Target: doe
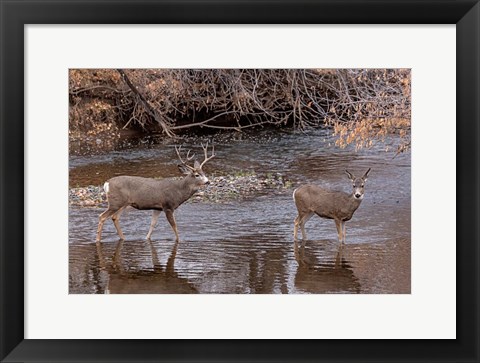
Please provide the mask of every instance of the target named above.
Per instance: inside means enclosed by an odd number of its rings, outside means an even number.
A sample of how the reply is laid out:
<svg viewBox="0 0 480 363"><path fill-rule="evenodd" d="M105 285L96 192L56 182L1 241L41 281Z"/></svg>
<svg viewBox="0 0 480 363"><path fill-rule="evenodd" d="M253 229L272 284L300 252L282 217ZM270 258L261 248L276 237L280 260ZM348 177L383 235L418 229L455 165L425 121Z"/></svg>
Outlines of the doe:
<svg viewBox="0 0 480 363"><path fill-rule="evenodd" d="M125 239L119 224L119 218L124 209L129 206L139 210L153 210L151 224L146 239L150 239L154 228L156 224L161 211L165 212L166 217L174 232L178 243L179 236L174 215L174 211L200 189L204 185L209 184L209 180L205 175L202 169L206 162L215 157L213 145L210 158L207 151L208 142L206 146L202 146L205 158L201 164L195 161L193 166L187 165L186 161L192 160L195 155L189 156L190 150L187 153L185 162L180 155L180 148L175 147L176 152L181 163L177 166L186 176L181 179L168 178L162 179L145 178L134 176L119 176L109 179L104 185L104 189L107 195L108 207L99 217L99 221L96 238L97 242L101 240L101 234L104 222L111 216L120 239Z"/></svg>
<svg viewBox="0 0 480 363"><path fill-rule="evenodd" d="M314 185L305 185L298 188L293 192L293 197L298 211L298 215L294 221L294 240L297 239L298 228L300 227L303 239L307 239L306 233L304 227L306 222L315 214L322 218L333 219L335 222L340 243L345 243L346 231L345 222L350 220L355 212L358 208L363 200L365 183L371 168L369 168L361 178L357 178L351 173L346 170L348 176L352 183L353 188L353 192L349 194L342 191L335 191L327 189Z"/></svg>

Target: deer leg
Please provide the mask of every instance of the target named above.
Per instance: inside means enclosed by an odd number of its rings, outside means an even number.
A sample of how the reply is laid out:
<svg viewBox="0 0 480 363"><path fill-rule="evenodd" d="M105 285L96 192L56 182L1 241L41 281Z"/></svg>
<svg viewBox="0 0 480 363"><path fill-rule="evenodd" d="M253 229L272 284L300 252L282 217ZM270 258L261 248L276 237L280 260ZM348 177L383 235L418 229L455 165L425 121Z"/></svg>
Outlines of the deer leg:
<svg viewBox="0 0 480 363"><path fill-rule="evenodd" d="M307 238L306 232L304 226L306 222L307 221L303 221L301 225L300 224L302 235L302 239L304 240L308 239Z"/></svg>
<svg viewBox="0 0 480 363"><path fill-rule="evenodd" d="M120 239L125 240L125 238L119 224L119 219L121 215L125 208L126 207L122 207L112 215L112 220L114 224Z"/></svg>
<svg viewBox="0 0 480 363"><path fill-rule="evenodd" d="M341 244L343 240L343 231L342 222L339 220L335 219L336 228L337 228L338 239Z"/></svg>
<svg viewBox="0 0 480 363"><path fill-rule="evenodd" d="M107 219L115 213L116 211L108 209L102 213L99 217L99 222L97 230L96 240L98 243L101 239L101 235L103 227L103 225L106 220Z"/></svg>
<svg viewBox="0 0 480 363"><path fill-rule="evenodd" d="M304 227L306 223L312 217L314 213L313 212L309 212L309 213L303 216L300 221L300 226L302 234L302 239L306 240L307 238L306 232Z"/></svg>
<svg viewBox="0 0 480 363"><path fill-rule="evenodd" d="M152 214L152 218L150 228L148 233L146 237L147 240L150 240L153 230L157 223L159 216L161 212L160 210L154 210Z"/></svg>
<svg viewBox="0 0 480 363"><path fill-rule="evenodd" d="M345 221L342 221L341 224L342 228L343 242L344 244L346 240L346 225Z"/></svg>
<svg viewBox="0 0 480 363"><path fill-rule="evenodd" d="M298 215L294 220L294 241L298 240L297 239L298 228L299 224L299 220L300 216Z"/></svg>
<svg viewBox="0 0 480 363"><path fill-rule="evenodd" d="M176 236L176 240L177 242L179 241L179 237L177 228L176 223L173 212L172 210L167 210L165 211L166 217L172 228Z"/></svg>

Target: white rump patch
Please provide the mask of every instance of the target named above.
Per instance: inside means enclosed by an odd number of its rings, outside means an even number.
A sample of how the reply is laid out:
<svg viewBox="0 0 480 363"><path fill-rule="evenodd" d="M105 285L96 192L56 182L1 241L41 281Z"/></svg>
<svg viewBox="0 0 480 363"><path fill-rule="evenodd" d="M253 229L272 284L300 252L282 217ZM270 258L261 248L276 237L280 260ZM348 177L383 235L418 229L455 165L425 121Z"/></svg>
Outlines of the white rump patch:
<svg viewBox="0 0 480 363"><path fill-rule="evenodd" d="M298 188L297 188L293 191L293 195L292 195L294 202L295 200L295 194Z"/></svg>
<svg viewBox="0 0 480 363"><path fill-rule="evenodd" d="M108 193L109 191L109 183L107 182L105 182L103 187L105 192Z"/></svg>

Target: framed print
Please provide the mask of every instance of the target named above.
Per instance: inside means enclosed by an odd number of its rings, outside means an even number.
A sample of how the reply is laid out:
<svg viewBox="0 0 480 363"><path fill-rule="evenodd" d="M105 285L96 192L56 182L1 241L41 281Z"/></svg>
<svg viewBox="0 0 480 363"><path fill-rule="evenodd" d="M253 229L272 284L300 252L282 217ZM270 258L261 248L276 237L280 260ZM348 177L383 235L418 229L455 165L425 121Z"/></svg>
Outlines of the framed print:
<svg viewBox="0 0 480 363"><path fill-rule="evenodd" d="M40 361L439 361L475 362L479 360L478 279L478 165L480 4L476 1L391 2L349 1L254 2L158 1L2 2L1 205L1 361ZM308 99L292 99L297 113L283 117L278 102L270 108L260 101L270 120L303 122L316 101L327 116L359 117L366 105L339 112L351 99L342 103L315 98L315 84L327 77L359 86L344 93L348 99L354 92L367 91L366 83L385 87L384 100L402 88L409 97L396 99L401 106L411 105L411 115L395 114L399 130L412 119L411 150L412 160L403 156L381 157L363 154L350 161L356 168L342 173L352 186L356 205L340 218L337 204L345 195L301 190L301 182L315 180L306 171L317 162L316 172L325 173L342 168L312 151L306 131L290 139L280 136L252 144L243 133L235 148L208 135L179 149L176 141L168 144L165 162L158 164L158 147L145 148L141 157L113 150L103 169L82 167L86 158L69 158L76 114L82 123L90 117L108 120L112 112L129 112L126 123L142 123L143 117L159 119L160 132L168 132L170 115L196 120L200 112L214 109L218 98L198 101L209 107L184 108L157 98L159 90L175 90L180 79L191 90L207 86L213 72L229 88L252 79L254 91L263 82L295 88L284 79L303 79L304 88L289 94L308 93ZM172 212L184 201L179 194L159 195L152 187L160 183L183 191L201 183L233 185L232 174L251 181L251 187L275 190L275 199L264 193L256 204L243 203L247 212L239 214L235 199L220 208L201 202L177 215L177 224ZM141 159L143 171L171 165L173 156L180 161L188 183L180 185L172 167L163 180L139 178L134 172L116 179ZM319 222L330 234L323 240L306 222L305 206L311 199L332 206L314 213L337 221ZM366 239L397 227L409 235L394 235L388 251L361 244ZM126 206L119 192L129 190L129 207L166 212L155 229L156 218L128 211L118 226L119 213ZM110 97L116 101L100 103L87 90L103 88L108 77L112 93L121 89L134 99ZM346 259L323 259L346 240L347 251L355 243L355 253ZM256 108L238 120L237 129L263 121ZM91 134L89 147L106 146L100 134ZM300 178L285 176L278 168L286 162ZM362 235L354 218L374 225ZM293 232L311 243L305 247L293 243ZM331 128L348 138L348 132L332 121ZM254 229L249 246L243 245L250 225ZM200 269L197 260L211 258L207 269ZM405 218L400 218L398 206L406 201ZM352 218L354 235L342 226ZM195 165L188 148L202 156ZM259 93L248 93L245 85L244 98L255 99ZM350 265L364 264L363 276ZM147 222L149 244L141 237ZM149 197L137 192L148 184ZM226 196L236 194L234 189L223 188ZM89 189L92 180L104 190ZM275 209L279 199L289 207ZM247 106L237 94L236 105ZM83 101L88 107L71 109ZM160 208L152 199L166 201ZM209 123L215 127L225 129L225 124ZM96 209L82 208L93 202ZM221 233L221 238L203 237Z"/></svg>

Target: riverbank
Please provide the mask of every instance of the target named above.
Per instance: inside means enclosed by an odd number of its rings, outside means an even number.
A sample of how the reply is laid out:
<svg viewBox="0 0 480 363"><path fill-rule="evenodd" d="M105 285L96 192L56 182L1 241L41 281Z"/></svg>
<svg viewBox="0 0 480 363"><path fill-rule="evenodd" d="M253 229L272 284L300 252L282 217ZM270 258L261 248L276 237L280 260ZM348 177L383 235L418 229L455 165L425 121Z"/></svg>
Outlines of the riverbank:
<svg viewBox="0 0 480 363"><path fill-rule="evenodd" d="M234 175L213 177L209 179L211 183L204 188L200 190L191 198L186 202L201 202L220 203L232 200L240 199L267 191L275 191L279 193L285 192L293 187L293 183L285 178L279 173L263 175L258 175L252 172L240 172ZM106 196L102 186L97 186L91 185L89 186L69 189L69 204L73 206L88 207L98 207L106 205Z"/></svg>

